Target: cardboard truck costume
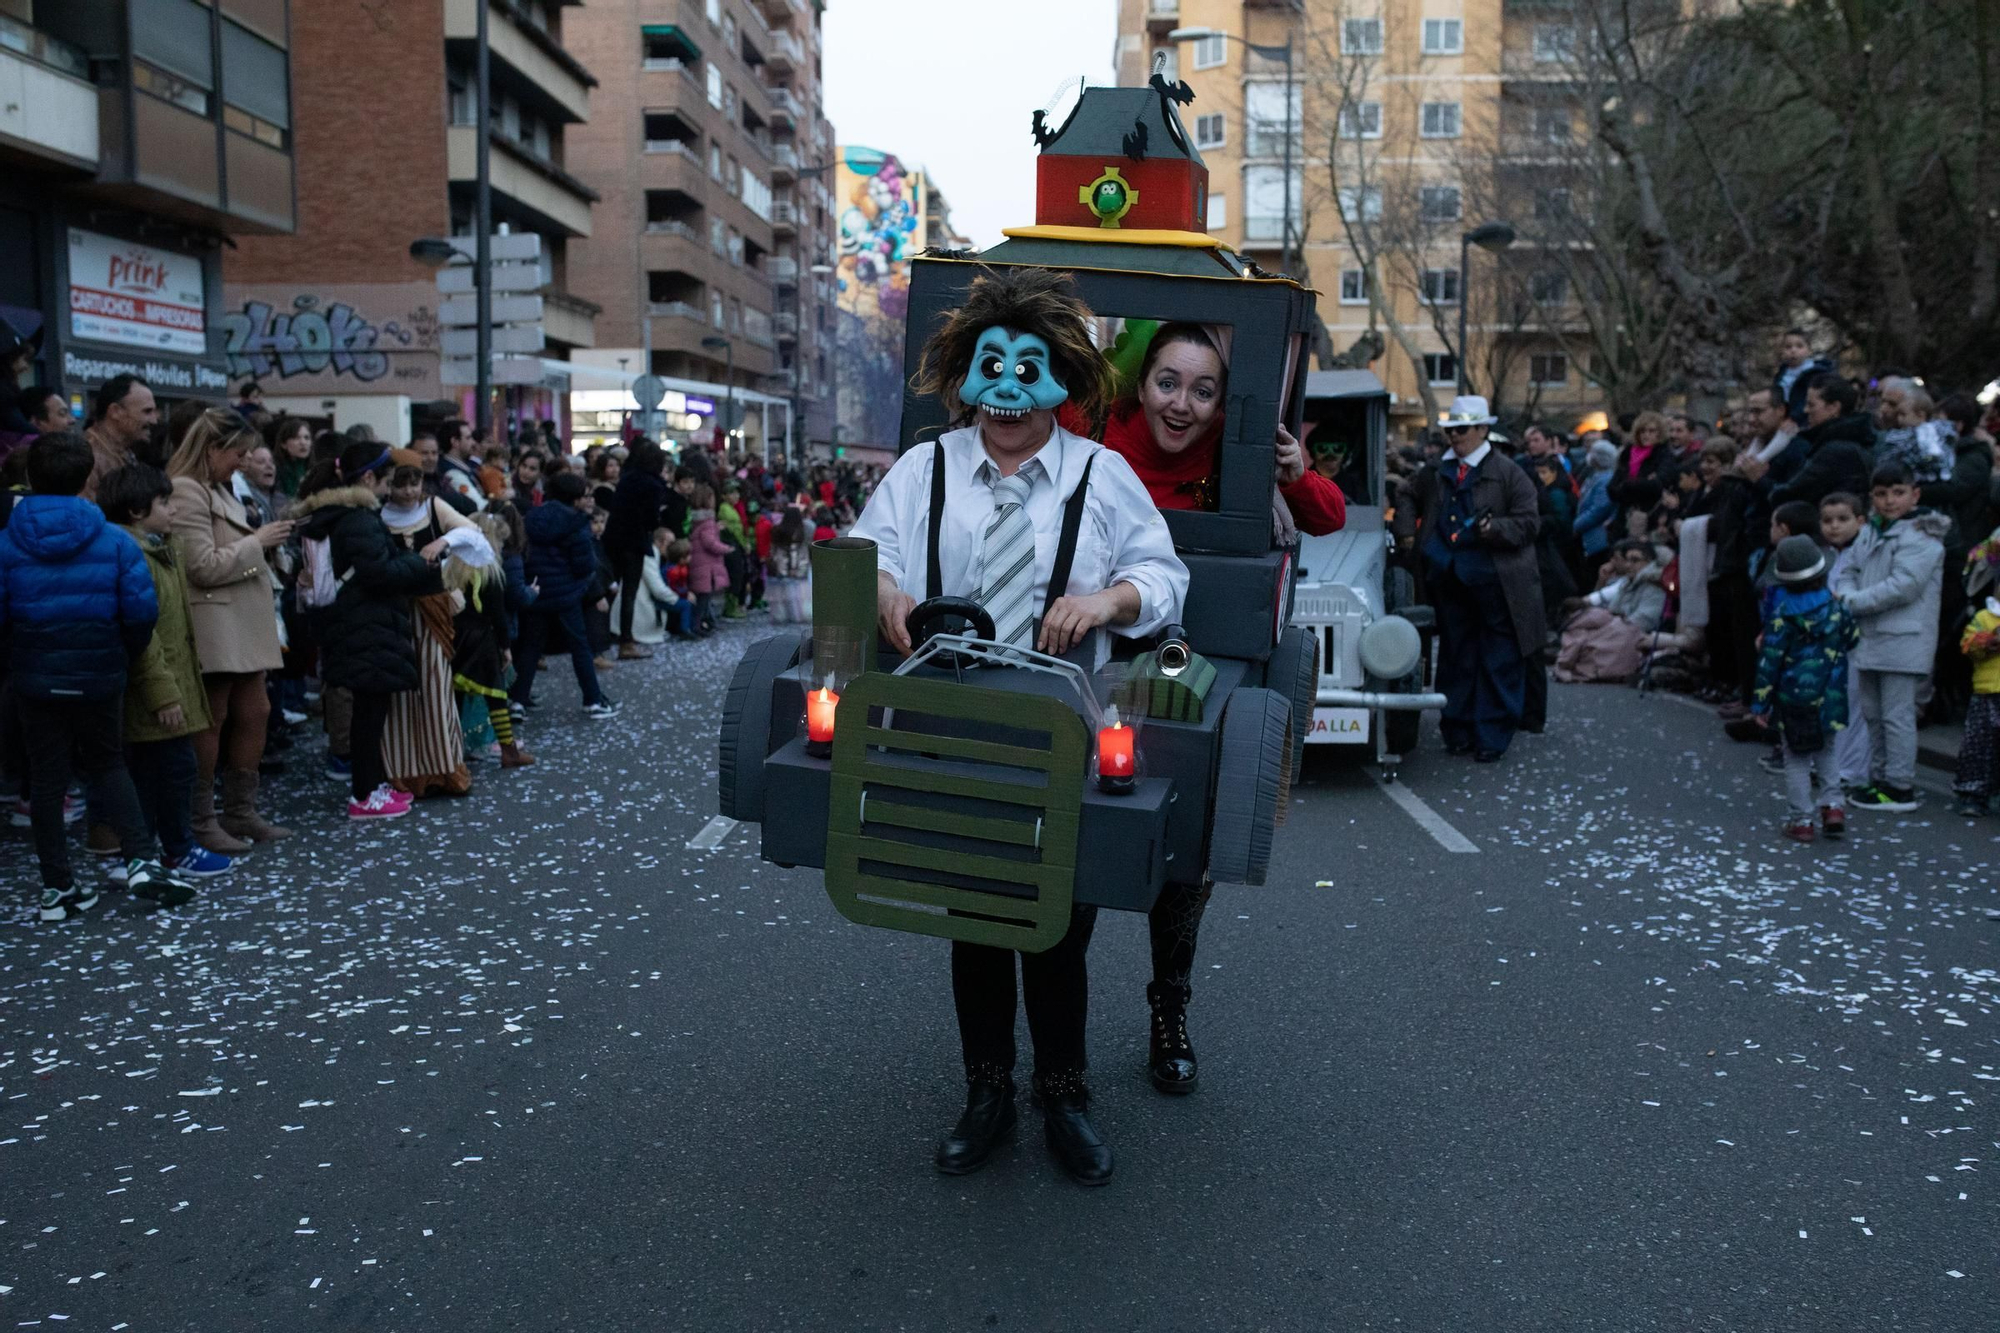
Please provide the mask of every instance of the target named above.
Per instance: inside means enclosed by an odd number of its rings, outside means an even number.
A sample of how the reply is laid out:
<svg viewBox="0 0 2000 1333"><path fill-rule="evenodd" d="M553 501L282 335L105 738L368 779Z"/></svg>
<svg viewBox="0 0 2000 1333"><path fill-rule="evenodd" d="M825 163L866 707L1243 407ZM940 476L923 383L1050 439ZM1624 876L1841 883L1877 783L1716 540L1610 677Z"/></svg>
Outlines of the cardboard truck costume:
<svg viewBox="0 0 2000 1333"><path fill-rule="evenodd" d="M1157 77L1148 88L1087 88L1060 129L1037 124L1037 220L985 252L924 253L912 262L905 369L914 372L925 340L983 272L1021 266L1063 271L1099 320L1123 318L1129 329L1187 320L1234 330L1214 509L1163 514L1190 580L1179 627L1154 645L1122 640L1108 668L992 643L991 619L965 598L924 599L909 619L918 649L906 660L878 643L874 544L845 537L813 547L813 631L764 639L743 656L727 693L720 742L720 813L762 826L762 856L778 864L822 867L836 908L859 923L1029 951L1051 947L1069 928L1072 902L1146 912L1167 883L1263 883L1316 698L1318 636L1288 626L1297 552L1273 546L1273 440L1280 421L1299 426L1314 294L1295 280L1259 271L1203 231L1208 173L1176 113L1188 92ZM947 425L947 405L906 390L900 451L929 447Z"/></svg>

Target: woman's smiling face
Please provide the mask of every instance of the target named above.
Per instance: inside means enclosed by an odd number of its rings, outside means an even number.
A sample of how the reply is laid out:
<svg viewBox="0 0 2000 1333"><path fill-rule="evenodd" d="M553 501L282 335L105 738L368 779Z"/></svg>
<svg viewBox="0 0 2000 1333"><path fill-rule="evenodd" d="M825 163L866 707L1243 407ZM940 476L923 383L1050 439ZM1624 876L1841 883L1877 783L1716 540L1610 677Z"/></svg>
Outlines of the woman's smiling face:
<svg viewBox="0 0 2000 1333"><path fill-rule="evenodd" d="M1222 413L1223 369L1220 358L1211 347L1190 341L1176 341L1156 351L1139 387L1139 402L1155 444L1165 453L1178 454L1205 438Z"/></svg>

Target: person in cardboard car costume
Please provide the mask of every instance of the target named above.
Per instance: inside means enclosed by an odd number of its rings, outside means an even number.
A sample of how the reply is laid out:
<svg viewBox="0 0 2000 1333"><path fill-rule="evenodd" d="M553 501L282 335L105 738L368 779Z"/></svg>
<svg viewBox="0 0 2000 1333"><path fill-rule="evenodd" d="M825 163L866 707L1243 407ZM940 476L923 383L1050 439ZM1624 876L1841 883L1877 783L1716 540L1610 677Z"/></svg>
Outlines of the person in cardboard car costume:
<svg viewBox="0 0 2000 1333"><path fill-rule="evenodd" d="M1109 368L1089 337L1091 315L1060 273L1025 269L984 274L925 346L914 387L945 399L957 428L904 454L881 481L851 534L877 543L879 625L885 642L909 654L908 615L919 601L941 596L969 596L993 616L995 641L1098 663L1108 654L1102 630L1136 638L1151 635L1179 619L1189 577L1143 484L1120 456L1055 424L1054 411L1067 400L1089 420L1101 418L1110 384ZM1051 1150L1075 1180L1105 1184L1113 1173L1113 1153L1090 1121L1085 1071L1086 957L1097 908L1078 905L1064 940L1044 952L1020 955L1021 989L1035 1055L1033 1087ZM938 1171L959 1175L978 1170L1015 1122L1015 963L1014 951L954 941L951 975L968 1089L964 1112L936 1152Z"/></svg>

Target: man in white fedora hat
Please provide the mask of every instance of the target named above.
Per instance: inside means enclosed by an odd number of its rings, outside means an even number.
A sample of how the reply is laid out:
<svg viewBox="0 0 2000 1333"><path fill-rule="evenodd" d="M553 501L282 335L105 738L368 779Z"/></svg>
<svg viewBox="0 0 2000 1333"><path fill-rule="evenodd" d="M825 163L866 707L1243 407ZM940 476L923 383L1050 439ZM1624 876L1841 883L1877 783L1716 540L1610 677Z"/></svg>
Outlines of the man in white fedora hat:
<svg viewBox="0 0 2000 1333"><path fill-rule="evenodd" d="M1449 446L1442 458L1415 479L1411 487L1420 569L1428 602L1437 610L1440 650L1437 685L1447 699L1440 725L1448 751L1496 762L1507 749L1527 707L1528 677L1545 645L1546 629L1535 549L1540 520L1535 484L1520 467L1493 448L1488 437L1496 420L1483 396L1459 395L1437 422Z"/></svg>

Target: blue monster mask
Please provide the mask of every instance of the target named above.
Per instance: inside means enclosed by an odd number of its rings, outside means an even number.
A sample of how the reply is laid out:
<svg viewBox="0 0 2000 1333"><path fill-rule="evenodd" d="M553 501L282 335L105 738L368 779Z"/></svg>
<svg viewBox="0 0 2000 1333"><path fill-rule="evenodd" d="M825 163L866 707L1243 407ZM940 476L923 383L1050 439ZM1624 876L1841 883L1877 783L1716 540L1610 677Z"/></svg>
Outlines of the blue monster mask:
<svg viewBox="0 0 2000 1333"><path fill-rule="evenodd" d="M977 341L973 362L959 390L960 400L970 407L981 408L1002 419L1017 418L1034 409L1052 409L1068 399L1068 390L1055 378L1049 347L1043 339L1032 334L1017 334L996 325L983 331Z"/></svg>

